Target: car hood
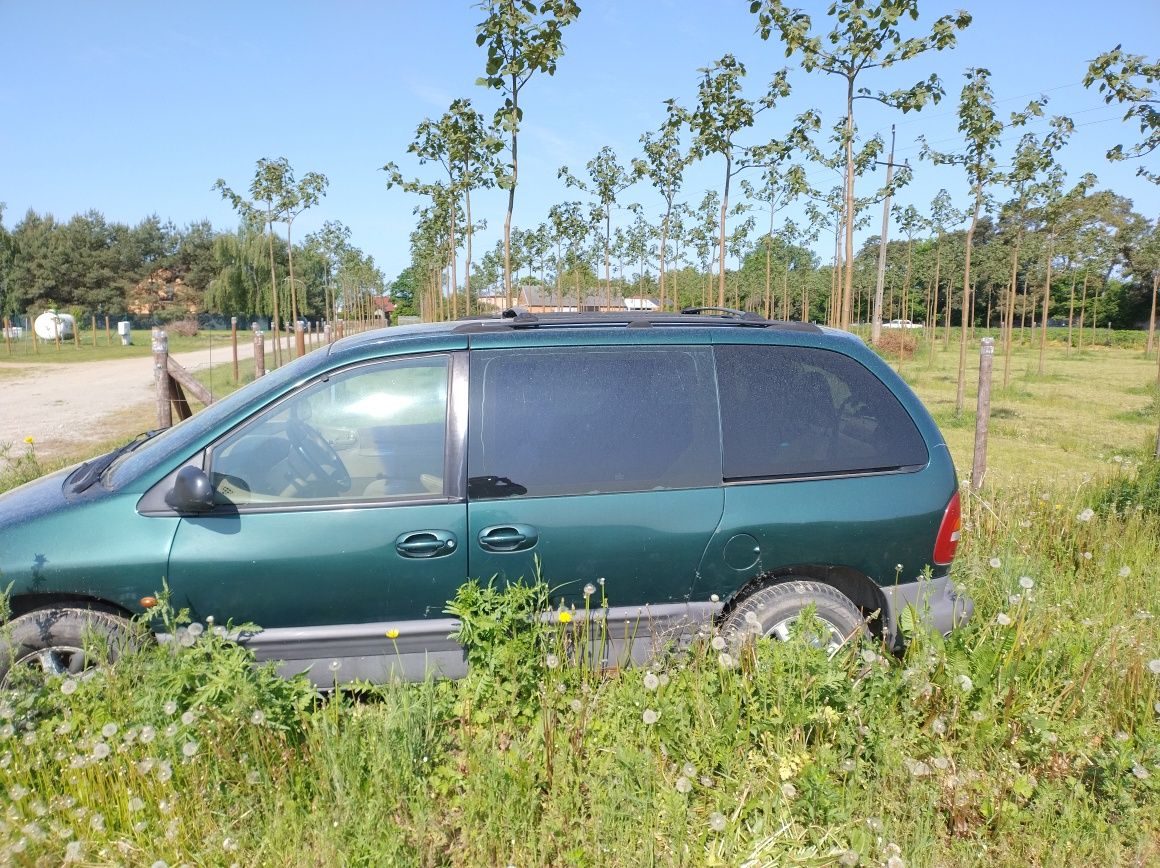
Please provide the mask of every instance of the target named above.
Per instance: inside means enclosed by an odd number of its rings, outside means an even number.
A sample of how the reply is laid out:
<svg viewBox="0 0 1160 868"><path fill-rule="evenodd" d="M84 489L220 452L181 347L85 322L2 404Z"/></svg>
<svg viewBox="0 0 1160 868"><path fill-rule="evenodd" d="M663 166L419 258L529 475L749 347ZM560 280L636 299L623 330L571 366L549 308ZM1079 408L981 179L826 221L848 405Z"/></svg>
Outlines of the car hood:
<svg viewBox="0 0 1160 868"><path fill-rule="evenodd" d="M14 527L67 507L69 503L64 494L63 485L65 479L76 467L69 467L27 483L0 495L0 530Z"/></svg>

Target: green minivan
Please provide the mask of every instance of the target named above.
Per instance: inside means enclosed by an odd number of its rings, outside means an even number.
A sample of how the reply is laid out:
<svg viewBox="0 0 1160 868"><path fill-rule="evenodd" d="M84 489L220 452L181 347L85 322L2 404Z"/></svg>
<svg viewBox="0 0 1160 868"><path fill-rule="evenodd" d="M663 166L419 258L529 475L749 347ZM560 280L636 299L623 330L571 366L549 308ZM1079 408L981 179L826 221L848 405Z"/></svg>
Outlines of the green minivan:
<svg viewBox="0 0 1160 868"><path fill-rule="evenodd" d="M343 338L250 384L172 428L0 496L0 587L9 586L12 619L1 632L0 675L21 662L59 673L86 668L85 633L122 636L167 582L173 603L201 621L262 626L240 637L260 659L279 660L286 672L306 671L318 683L464 673L465 657L444 608L468 577L504 582L542 574L562 606L583 609L597 584L609 604L588 614L606 621L608 665L644 660L656 649L708 627L735 639L754 633L782 638L802 611L812 606L835 646L863 632L897 645L899 615L908 605L935 630L946 632L970 616L973 604L957 593L947 573L959 538L959 497L953 461L931 416L901 379L854 335L720 309L690 309L679 314L532 314L512 310L501 316L384 329Z"/></svg>

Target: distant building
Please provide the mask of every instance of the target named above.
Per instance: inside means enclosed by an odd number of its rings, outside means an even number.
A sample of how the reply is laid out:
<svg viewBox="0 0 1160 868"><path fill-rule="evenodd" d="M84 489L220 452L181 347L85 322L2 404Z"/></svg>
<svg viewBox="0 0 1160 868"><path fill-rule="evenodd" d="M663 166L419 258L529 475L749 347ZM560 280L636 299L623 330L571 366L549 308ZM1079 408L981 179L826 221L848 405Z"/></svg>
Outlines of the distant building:
<svg viewBox="0 0 1160 868"><path fill-rule="evenodd" d="M521 285L512 289L515 294L513 304L531 313L578 312L576 292L569 293L565 288L558 295L553 287L545 287L538 285ZM580 297L579 312L590 312L656 311L660 308L656 300L645 298L620 298L615 296L610 300L602 293L586 293ZM477 299L480 312L499 312L509 306L503 292L488 290Z"/></svg>
<svg viewBox="0 0 1160 868"><path fill-rule="evenodd" d="M392 323L392 316L397 308L389 297L372 297L373 311L372 317L377 320L385 320L385 325L390 326Z"/></svg>

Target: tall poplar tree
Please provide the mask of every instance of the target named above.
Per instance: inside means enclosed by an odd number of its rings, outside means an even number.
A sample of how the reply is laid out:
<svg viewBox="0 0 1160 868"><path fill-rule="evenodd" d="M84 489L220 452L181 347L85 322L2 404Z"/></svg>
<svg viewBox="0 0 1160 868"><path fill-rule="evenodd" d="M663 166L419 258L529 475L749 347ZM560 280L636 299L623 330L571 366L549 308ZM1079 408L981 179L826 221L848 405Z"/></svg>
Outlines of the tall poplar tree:
<svg viewBox="0 0 1160 868"><path fill-rule="evenodd" d="M907 88L886 92L857 86L859 77L868 70L890 67L930 51L954 47L958 32L970 25L971 17L965 10L938 18L925 36L904 38L900 22L918 19L918 0L835 0L826 13L835 20L831 31L822 35L811 34L812 20L806 12L786 6L782 0L753 0L749 8L758 18L757 33L766 41L775 31L785 45L786 57L799 54L806 72L818 70L845 80L845 119L843 137L845 156L845 269L839 325L848 329L852 320L855 206L855 100L870 99L903 112L919 110L928 102L938 102L944 91L936 74Z"/></svg>

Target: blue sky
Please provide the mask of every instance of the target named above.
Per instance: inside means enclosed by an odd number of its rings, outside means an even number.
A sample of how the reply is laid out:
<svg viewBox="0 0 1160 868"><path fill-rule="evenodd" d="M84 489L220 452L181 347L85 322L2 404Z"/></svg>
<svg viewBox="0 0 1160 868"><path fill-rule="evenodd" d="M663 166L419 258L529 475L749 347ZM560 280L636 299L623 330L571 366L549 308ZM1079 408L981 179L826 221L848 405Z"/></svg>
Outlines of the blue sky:
<svg viewBox="0 0 1160 868"><path fill-rule="evenodd" d="M490 117L498 95L475 85L486 58L473 39L482 12L466 2L87 2L4 0L0 4L0 202L6 202L5 224L12 227L30 207L62 219L94 207L111 219L132 223L153 212L180 225L206 217L222 230L236 225L236 217L210 186L220 176L237 189L247 188L257 158L287 156L299 176L317 170L330 178L328 197L294 224L297 238L332 218L350 225L354 243L373 255L389 279L406 266L414 200L385 186L381 165L393 159L413 175L425 172L405 150L418 123L463 95ZM579 172L600 147L610 144L624 161L636 155L640 133L660 125L667 97L692 105L700 68L729 51L748 66L749 93L755 96L774 70L789 64L794 92L776 111L763 113L749 143L783 134L793 115L809 106L821 110L826 127L842 117L842 84L837 78L806 74L775 44L756 37L748 0L580 0L583 14L565 33L567 49L554 78L538 77L525 90L515 225L534 227L553 203L578 196L555 177L563 163ZM946 150L957 147L954 110L965 67L987 66L1001 110L1014 110L1041 93L1051 98L1047 111L1071 115L1078 128L1062 159L1073 181L1088 170L1150 217L1160 215L1160 188L1135 177L1135 164L1108 164L1106 149L1137 134L1119 121L1122 111L1080 85L1088 58L1121 42L1132 53L1153 53L1160 42L1160 4L1152 0L1107 0L1096 7L1080 0L963 2L975 20L952 51L928 55L866 79L867 87L890 89L938 72L948 92L942 103L906 117L864 102L857 110L860 135L888 134L891 121L898 123L898 157L915 165L915 180L898 198L923 209L943 186L965 207L965 183L956 170L918 162L918 134ZM723 165L712 157L689 170L682 198L696 205L708 187L720 188ZM476 197L473 211L490 222L476 249L488 248L502 232L505 197L497 192ZM957 6L924 1L917 30ZM644 183L623 195L655 212L660 203ZM803 3L821 24L827 3ZM878 233L878 218L862 235ZM826 169L811 178L826 184Z"/></svg>

